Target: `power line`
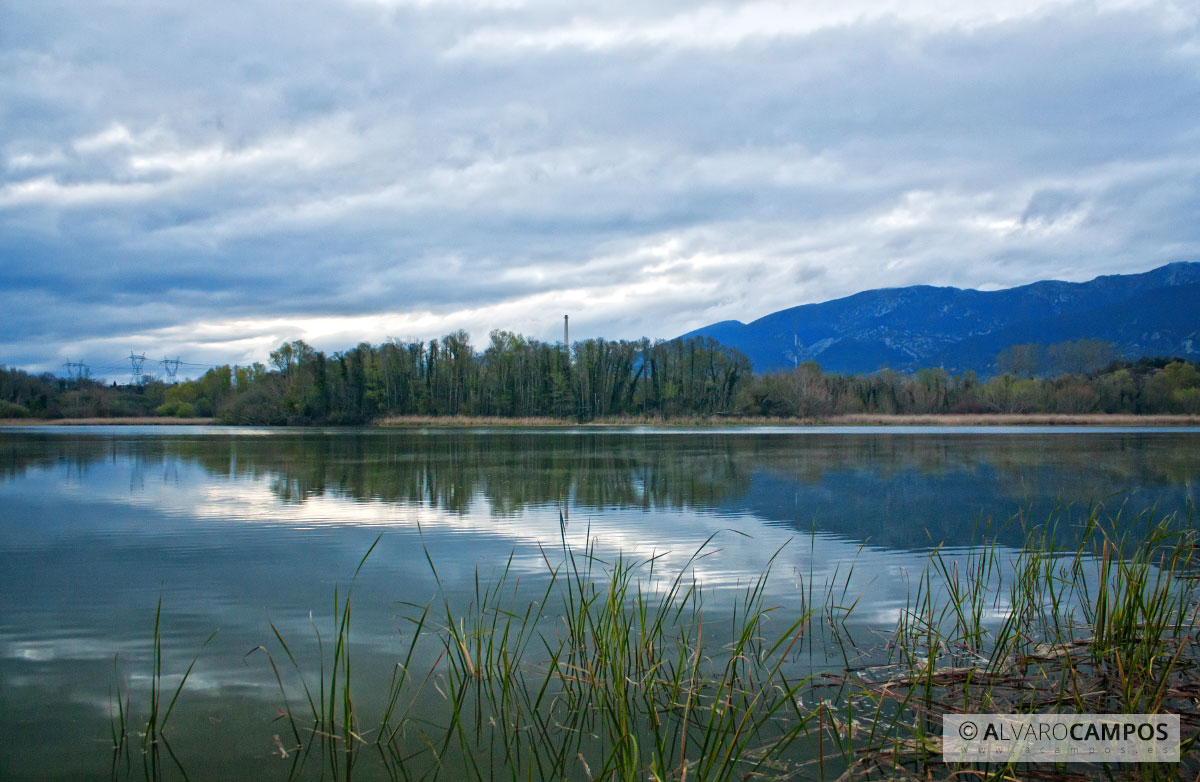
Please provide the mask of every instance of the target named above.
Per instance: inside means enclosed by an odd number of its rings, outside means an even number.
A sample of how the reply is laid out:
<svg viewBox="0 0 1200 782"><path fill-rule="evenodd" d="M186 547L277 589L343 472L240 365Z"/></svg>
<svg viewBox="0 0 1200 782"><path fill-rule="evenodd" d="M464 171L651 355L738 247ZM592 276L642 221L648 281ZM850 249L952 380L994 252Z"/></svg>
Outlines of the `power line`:
<svg viewBox="0 0 1200 782"><path fill-rule="evenodd" d="M67 360L62 365L65 379L76 381L96 377L97 373L106 373L117 372L123 369L129 372L129 385L143 385L152 380L161 379L158 372L145 372L147 357L144 353L139 354L131 351L127 355L103 364L90 364ZM218 368L224 364L218 364L187 361L178 356L171 358L165 356L160 360L152 361L152 365L161 366L161 376L168 382L177 382L181 368L210 369Z"/></svg>

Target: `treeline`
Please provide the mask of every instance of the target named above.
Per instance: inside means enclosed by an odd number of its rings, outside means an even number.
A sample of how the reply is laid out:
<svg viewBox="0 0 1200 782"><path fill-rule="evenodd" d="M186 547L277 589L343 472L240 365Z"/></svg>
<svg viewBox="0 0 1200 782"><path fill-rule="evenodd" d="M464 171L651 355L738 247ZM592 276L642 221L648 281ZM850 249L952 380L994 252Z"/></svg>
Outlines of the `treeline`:
<svg viewBox="0 0 1200 782"><path fill-rule="evenodd" d="M50 373L31 374L24 371L0 366L0 418L49 418L130 417L153 416L165 398L167 386L156 380L143 385L126 386L106 385L90 378L66 379L56 377Z"/></svg>
<svg viewBox="0 0 1200 782"><path fill-rule="evenodd" d="M996 364L999 372L1026 378L1038 376L1054 376L1067 374L1080 375L1096 373L1118 358L1115 346L1112 342L1092 339L1081 339L1045 345L1038 343L1027 343L1012 346L998 353Z"/></svg>
<svg viewBox="0 0 1200 782"><path fill-rule="evenodd" d="M594 339L573 343L570 353L563 347L500 331L493 332L486 348L476 352L465 332L458 331L427 343L390 341L381 345L361 344L350 350L327 355L300 341L286 343L270 354L271 366L217 367L201 378L168 388L160 413L179 415L213 413L227 422L269 424L360 424L385 416L408 415L447 416L461 415L524 418L563 418L586 421L612 416L640 414L666 417L719 414L736 409L736 395L750 375L750 364L742 354L707 338L655 342Z"/></svg>
<svg viewBox="0 0 1200 782"><path fill-rule="evenodd" d="M784 372L754 375L745 356L706 337L654 342L598 339L575 342L570 349L501 331L492 332L488 346L477 351L464 331L456 331L439 340L366 344L328 355L300 341L285 343L270 354L270 365L216 367L197 379L166 386L157 381L138 386L105 386L88 380L70 381L0 367L0 417L70 417L144 415L216 417L231 424L360 424L390 416L473 416L591 420L613 417L747 416L817 418L846 414L1010 413L1200 413L1200 374L1197 364L1174 358L1113 359L1112 345L1092 340L1008 348L996 361L1007 371L983 381L972 372L952 375L941 369L924 369L908 375L886 370L864 375L827 374L811 361Z"/></svg>
<svg viewBox="0 0 1200 782"><path fill-rule="evenodd" d="M825 375L815 363L802 364L789 372L756 377L741 394L741 412L755 415L813 418L856 413L897 414L1047 413L1200 414L1200 373L1196 364L1169 358L1143 358L1136 361L1113 361L1102 369L1083 374L1022 377L1007 372L982 382L973 371L953 376L941 369L923 369L909 375L886 370L868 375Z"/></svg>

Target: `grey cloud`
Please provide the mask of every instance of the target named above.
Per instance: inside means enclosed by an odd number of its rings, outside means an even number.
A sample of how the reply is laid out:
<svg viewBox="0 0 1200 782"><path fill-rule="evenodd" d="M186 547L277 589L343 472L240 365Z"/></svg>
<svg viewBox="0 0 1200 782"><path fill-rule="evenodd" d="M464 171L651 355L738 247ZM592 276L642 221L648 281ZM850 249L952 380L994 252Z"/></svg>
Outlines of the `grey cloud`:
<svg viewBox="0 0 1200 782"><path fill-rule="evenodd" d="M1021 221L1023 225L1038 224L1051 225L1060 218L1073 212L1082 204L1083 200L1078 194L1070 191L1051 189L1042 189L1034 193L1021 216Z"/></svg>
<svg viewBox="0 0 1200 782"><path fill-rule="evenodd" d="M639 43L611 48L571 46L452 53L478 32L569 27L576 12L560 5L315 3L287 8L248 2L176 6L120 1L104 8L52 3L5 6L0 24L0 294L14 304L0 328L1 362L52 366L30 344L64 351L74 343L204 321L480 311L479 327L518 328L493 319L527 297L580 290L597 292L577 334L674 336L710 315L747 320L778 308L853 292L869 284L1013 285L1050 275L1078 279L1197 256L1199 70L1195 13L1071 4L993 23L928 27L907 17L883 17L707 47ZM619 30L655 29L693 7L606 3L593 22ZM678 294L644 292L673 280ZM604 298L613 285L625 285L627 295ZM671 261L655 272L659 246Z"/></svg>

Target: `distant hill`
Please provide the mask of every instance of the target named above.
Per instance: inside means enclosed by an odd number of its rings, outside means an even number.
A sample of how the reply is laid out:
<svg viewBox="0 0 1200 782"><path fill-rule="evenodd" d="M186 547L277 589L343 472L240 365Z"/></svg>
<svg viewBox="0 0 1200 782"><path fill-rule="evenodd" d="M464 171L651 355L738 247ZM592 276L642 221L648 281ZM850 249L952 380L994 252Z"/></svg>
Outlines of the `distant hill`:
<svg viewBox="0 0 1200 782"><path fill-rule="evenodd" d="M1169 355L1200 359L1200 263L1174 263L1140 274L1102 276L1084 283L1046 281L995 291L923 286L870 290L840 299L781 310L747 324L737 321L724 321L701 328L682 336L709 336L748 355L756 372L768 372L813 359L825 370L840 373L870 372L885 367L900 371L937 366L955 373L972 369L986 376L996 372L996 354L1011 345L1034 342L1048 344L1080 339L1098 339L1114 343L1118 352L1126 357Z"/></svg>

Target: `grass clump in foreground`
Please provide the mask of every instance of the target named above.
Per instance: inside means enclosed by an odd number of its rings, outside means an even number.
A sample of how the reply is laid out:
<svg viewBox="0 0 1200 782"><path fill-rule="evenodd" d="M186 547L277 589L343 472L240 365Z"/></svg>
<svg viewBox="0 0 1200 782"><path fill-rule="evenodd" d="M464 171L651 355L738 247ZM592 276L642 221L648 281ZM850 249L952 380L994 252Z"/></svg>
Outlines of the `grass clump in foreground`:
<svg viewBox="0 0 1200 782"><path fill-rule="evenodd" d="M1200 769L1195 750L1200 726L1200 646L1196 584L1198 539L1191 512L1184 526L1170 518L1156 522L1142 516L1121 534L1119 520L1103 525L1093 512L1078 549L1058 550L1045 531L1012 561L1007 573L996 547L978 548L953 565L936 549L884 651L888 662L847 670L835 679L840 713L829 720L848 766L842 778L1098 779L1195 779ZM1181 715L1181 764L1114 764L1109 766L1033 764L991 766L941 763L942 716L951 713L1173 713ZM989 615L1001 620L991 627Z"/></svg>
<svg viewBox="0 0 1200 782"><path fill-rule="evenodd" d="M704 591L688 574L694 561L708 555L707 541L677 574L663 578L656 558L603 562L591 546L576 553L562 536L561 551L543 551L549 578L531 597L507 565L492 583L476 578L468 606L459 609L440 579L441 596L428 606L410 606L410 630L379 708L368 718L355 705L363 684L353 679L350 592L335 592L333 635L324 639L314 622L321 663L307 674L277 628L273 652L263 648L283 699L286 730L275 746L291 765L291 777L351 778L361 760L371 758L370 776L403 779L721 780L726 779L1172 779L1197 777L1197 732L1200 727L1200 640L1197 636L1197 537L1192 518L1102 523L1092 514L1078 546L1060 550L1044 530L1014 555L988 545L957 555L935 549L896 626L882 643L861 644L847 621L857 602L829 586L823 606L789 613L764 601L770 566L738 595L732 615L705 624ZM1183 728L1182 764L1136 766L952 765L941 762L942 715L959 712L1039 713L1055 712L1179 713ZM815 646L824 625L847 663L814 679L797 675L799 651ZM298 677L299 692L284 682Z"/></svg>
<svg viewBox="0 0 1200 782"><path fill-rule="evenodd" d="M322 665L314 692L279 632L277 642L301 678L308 711L300 715L285 707L295 747L293 774L299 774L312 756L335 778L349 778L362 750L373 748L389 777L397 779L733 779L786 773L792 745L805 734L812 717L801 710L798 693L807 682L790 680L783 663L803 636L807 614L783 626L769 627L772 610L763 603L767 571L745 589L721 631L704 626L701 589L685 575L704 547L669 581L655 581L655 560L602 562L591 548L575 553L563 536L561 558L542 551L550 574L546 587L522 608L516 579L510 580L511 560L492 585L476 580L471 605L458 613L442 588L441 605L413 606L411 641L392 678L382 716L371 731L364 731L350 693L350 598L340 606L331 668ZM436 643L436 660L428 669L416 664L420 642ZM274 657L267 653L286 703L291 703ZM430 714L429 703L438 703L441 716Z"/></svg>
<svg viewBox="0 0 1200 782"><path fill-rule="evenodd" d="M132 739L130 732L132 726L141 738L140 747L143 777L148 780L162 779L166 775L161 750L165 750L176 768L186 777L183 767L167 739L166 726L198 658L198 652L181 676L168 701L163 702L168 690L163 671L163 650L161 629L162 603L161 595L156 605L151 649L149 685L149 698L144 722L130 723L135 719L132 707L132 698L128 681L122 686L118 656L114 658L114 674L118 683L112 693L110 720L112 747L111 777L115 779L128 777L132 769L131 751ZM215 630L201 645L200 650L204 650L217 634Z"/></svg>

